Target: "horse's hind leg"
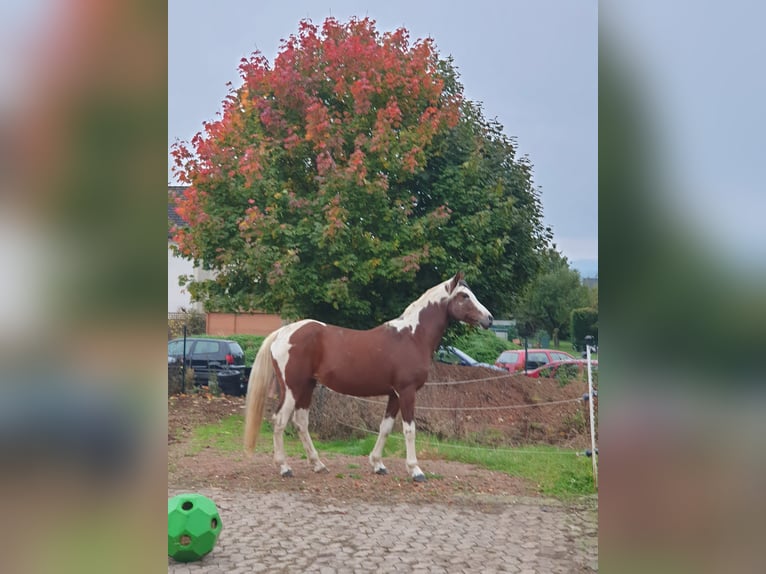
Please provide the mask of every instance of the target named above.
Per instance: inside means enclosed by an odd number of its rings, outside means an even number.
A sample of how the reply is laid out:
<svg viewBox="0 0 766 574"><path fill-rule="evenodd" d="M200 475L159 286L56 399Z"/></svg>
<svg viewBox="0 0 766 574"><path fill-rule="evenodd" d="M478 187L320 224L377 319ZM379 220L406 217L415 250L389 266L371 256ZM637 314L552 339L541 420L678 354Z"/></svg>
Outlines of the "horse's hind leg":
<svg viewBox="0 0 766 574"><path fill-rule="evenodd" d="M282 405L273 417L273 427L274 461L279 466L281 476L285 477L289 477L293 476L292 470L287 463L284 446L284 429L289 421L295 407L295 400L291 390L287 387L285 394L284 400Z"/></svg>
<svg viewBox="0 0 766 574"><path fill-rule="evenodd" d="M387 474L387 470L382 461L383 449L387 438L393 428L396 416L399 410L399 397L395 394L390 394L384 417L380 425L379 433L374 448L368 457L375 473L382 475Z"/></svg>
<svg viewBox="0 0 766 574"><path fill-rule="evenodd" d="M308 431L309 410L307 406L306 408L297 408L293 416L293 421L298 431L300 439L302 443L310 464L315 472L328 472L327 467L320 461L318 453L314 446Z"/></svg>

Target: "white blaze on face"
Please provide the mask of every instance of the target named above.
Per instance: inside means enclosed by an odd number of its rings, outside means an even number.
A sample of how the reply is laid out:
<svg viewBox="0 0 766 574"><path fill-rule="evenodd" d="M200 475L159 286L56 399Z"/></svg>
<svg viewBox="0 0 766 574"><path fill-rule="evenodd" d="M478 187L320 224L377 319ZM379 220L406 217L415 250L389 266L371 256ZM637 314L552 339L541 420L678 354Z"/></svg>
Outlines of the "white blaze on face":
<svg viewBox="0 0 766 574"><path fill-rule="evenodd" d="M424 292L422 296L408 306L400 317L385 323L400 332L406 329L410 329L413 334L419 323L420 311L427 307L430 303L438 303L450 297L448 286L452 279L450 279Z"/></svg>
<svg viewBox="0 0 766 574"><path fill-rule="evenodd" d="M477 309L486 317L490 315L490 313L486 307L482 304L479 301L473 293L467 286L463 285L459 285L453 292L453 296L460 293L464 293L469 296L470 300Z"/></svg>
<svg viewBox="0 0 766 574"><path fill-rule="evenodd" d="M308 319L296 322L285 326L281 328L271 347L271 352L272 356L277 363L283 382L285 379L285 371L289 356L289 351L292 346L289 341L292 335L299 329L309 323L316 323L325 326L325 324L318 321Z"/></svg>

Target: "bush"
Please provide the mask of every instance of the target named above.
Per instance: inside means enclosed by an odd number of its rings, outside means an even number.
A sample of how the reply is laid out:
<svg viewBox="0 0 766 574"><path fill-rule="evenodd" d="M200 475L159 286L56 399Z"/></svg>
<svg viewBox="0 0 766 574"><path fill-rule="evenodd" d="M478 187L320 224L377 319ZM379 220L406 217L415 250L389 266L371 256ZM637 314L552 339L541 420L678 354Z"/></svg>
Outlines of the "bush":
<svg viewBox="0 0 766 574"><path fill-rule="evenodd" d="M180 368L176 365L168 365L168 395L180 394L182 390L182 374Z"/></svg>
<svg viewBox="0 0 766 574"><path fill-rule="evenodd" d="M510 347L510 342L500 338L492 331L473 328L467 328L451 337L445 337L443 344L455 346L480 362L492 364L496 360L500 353Z"/></svg>
<svg viewBox="0 0 766 574"><path fill-rule="evenodd" d="M550 345L550 340L551 338L549 333L543 329L539 329L535 334L533 338L534 340L534 344L539 348L548 348Z"/></svg>
<svg viewBox="0 0 766 574"><path fill-rule="evenodd" d="M238 343L242 348L245 354L245 364L251 366L259 349L265 338L265 336L241 334L236 335L232 335L225 337Z"/></svg>
<svg viewBox="0 0 766 574"><path fill-rule="evenodd" d="M208 392L214 396L220 396L223 394L218 382L218 376L216 372L211 372L209 375L208 386Z"/></svg>
<svg viewBox="0 0 766 574"><path fill-rule="evenodd" d="M198 312L188 312L184 313L168 313L168 340L183 337L183 326L186 325L187 329L187 336L196 336L205 334L206 330L206 314Z"/></svg>
<svg viewBox="0 0 766 574"><path fill-rule="evenodd" d="M187 394L193 393L195 389L194 378L194 372L192 368L186 368L186 380L185 385L182 385L182 375L183 371L179 365L168 365L168 395L180 394L184 389Z"/></svg>
<svg viewBox="0 0 766 574"><path fill-rule="evenodd" d="M573 347L579 350L585 348L585 337L589 335L594 337L594 344L598 345L598 310L591 308L580 308L572 310L570 325L572 336L572 341Z"/></svg>
<svg viewBox="0 0 766 574"><path fill-rule="evenodd" d="M264 336L244 334L233 334L224 336L216 335L197 335L206 338L224 339L237 342L243 349L245 356L245 365L251 366L259 349L265 338Z"/></svg>

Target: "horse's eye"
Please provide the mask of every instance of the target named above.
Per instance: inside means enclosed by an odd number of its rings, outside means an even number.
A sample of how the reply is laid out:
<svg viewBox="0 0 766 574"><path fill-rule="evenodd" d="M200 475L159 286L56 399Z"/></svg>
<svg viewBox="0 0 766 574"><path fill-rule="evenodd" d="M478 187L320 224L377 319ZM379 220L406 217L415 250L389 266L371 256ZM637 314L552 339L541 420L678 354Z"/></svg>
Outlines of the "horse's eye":
<svg viewBox="0 0 766 574"><path fill-rule="evenodd" d="M464 299L468 299L471 297L466 293L461 293L462 298Z"/></svg>

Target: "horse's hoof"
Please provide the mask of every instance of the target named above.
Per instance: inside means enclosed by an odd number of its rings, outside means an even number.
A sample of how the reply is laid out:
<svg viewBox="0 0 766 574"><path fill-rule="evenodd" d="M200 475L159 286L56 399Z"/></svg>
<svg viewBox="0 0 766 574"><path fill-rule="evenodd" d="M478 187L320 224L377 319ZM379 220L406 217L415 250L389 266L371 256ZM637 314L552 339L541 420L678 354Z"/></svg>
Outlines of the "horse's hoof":
<svg viewBox="0 0 766 574"><path fill-rule="evenodd" d="M413 476L413 481L419 483L426 482L426 476L423 474L418 474Z"/></svg>
<svg viewBox="0 0 766 574"><path fill-rule="evenodd" d="M321 465L323 466L314 469L315 474L316 473L320 473L324 474L329 473L329 469L324 465Z"/></svg>
<svg viewBox="0 0 766 574"><path fill-rule="evenodd" d="M374 471L376 475L387 475L388 473L387 469L384 467L382 467Z"/></svg>
<svg viewBox="0 0 766 574"><path fill-rule="evenodd" d="M290 478L294 476L293 473L291 469L289 469L281 473L281 477L286 478Z"/></svg>

